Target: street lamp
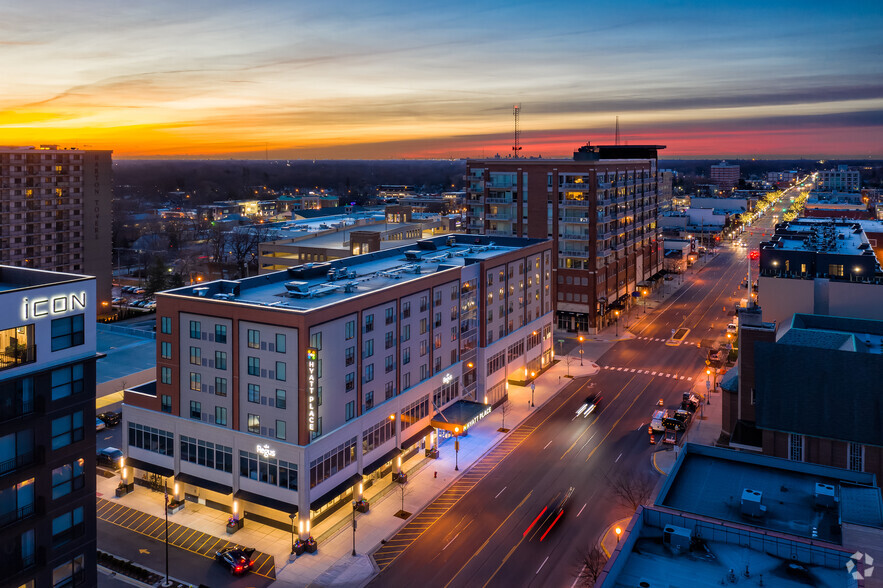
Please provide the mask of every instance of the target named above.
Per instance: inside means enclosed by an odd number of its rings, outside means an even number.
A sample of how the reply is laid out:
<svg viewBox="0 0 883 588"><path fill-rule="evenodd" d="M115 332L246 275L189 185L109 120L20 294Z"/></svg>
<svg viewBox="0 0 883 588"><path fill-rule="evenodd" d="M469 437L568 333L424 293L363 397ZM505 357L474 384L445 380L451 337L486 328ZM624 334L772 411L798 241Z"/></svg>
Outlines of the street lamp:
<svg viewBox="0 0 883 588"><path fill-rule="evenodd" d="M648 295L648 291L646 288L641 290L641 295L642 293L643 311L645 315L646 313L646 296Z"/></svg>
<svg viewBox="0 0 883 588"><path fill-rule="evenodd" d="M580 351L579 349L580 357L580 365L583 366L583 348L584 336L580 335L578 338L580 345Z"/></svg>
<svg viewBox="0 0 883 588"><path fill-rule="evenodd" d="M289 517L291 521L291 553L293 554L295 553L294 544L295 539L294 538L296 513L291 513Z"/></svg>
<svg viewBox="0 0 883 588"><path fill-rule="evenodd" d="M535 407L534 400L535 382L531 381L531 407ZM535 378L535 372L531 372L531 376Z"/></svg>
<svg viewBox="0 0 883 588"><path fill-rule="evenodd" d="M616 525L615 530L614 529L617 539L617 543L619 543L621 537L622 531L621 527L617 526Z"/></svg>
<svg viewBox="0 0 883 588"><path fill-rule="evenodd" d="M455 426L454 432L455 434L455 471L459 471L458 464L459 438L458 440L460 430L459 426Z"/></svg>
<svg viewBox="0 0 883 588"><path fill-rule="evenodd" d="M618 327L618 319L620 315L620 311L618 309L614 311L616 328L616 337L618 337L619 330Z"/></svg>

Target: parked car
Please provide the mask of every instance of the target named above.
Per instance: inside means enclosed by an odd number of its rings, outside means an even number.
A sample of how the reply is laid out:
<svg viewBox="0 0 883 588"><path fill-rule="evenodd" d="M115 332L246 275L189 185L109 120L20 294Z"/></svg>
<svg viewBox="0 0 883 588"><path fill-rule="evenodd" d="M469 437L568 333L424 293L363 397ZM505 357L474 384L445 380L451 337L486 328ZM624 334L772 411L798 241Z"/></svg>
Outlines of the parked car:
<svg viewBox="0 0 883 588"><path fill-rule="evenodd" d="M96 418L96 432L102 430L106 428L106 423L105 425L104 421L99 418Z"/></svg>
<svg viewBox="0 0 883 588"><path fill-rule="evenodd" d="M252 569L254 562L251 558L255 550L254 548L231 547L226 547L216 551L215 556L216 560L226 565L233 576L246 573Z"/></svg>
<svg viewBox="0 0 883 588"><path fill-rule="evenodd" d="M97 414L98 418L104 422L106 426L111 427L118 425L121 421L121 412L109 411L103 413Z"/></svg>
<svg viewBox="0 0 883 588"><path fill-rule="evenodd" d="M135 294L142 295L146 293L146 290L142 288L138 288L134 290L134 292Z"/></svg>
<svg viewBox="0 0 883 588"><path fill-rule="evenodd" d="M113 447L107 447L102 449L97 453L96 460L97 465L107 467L113 469L119 469L121 465L124 455L121 450Z"/></svg>

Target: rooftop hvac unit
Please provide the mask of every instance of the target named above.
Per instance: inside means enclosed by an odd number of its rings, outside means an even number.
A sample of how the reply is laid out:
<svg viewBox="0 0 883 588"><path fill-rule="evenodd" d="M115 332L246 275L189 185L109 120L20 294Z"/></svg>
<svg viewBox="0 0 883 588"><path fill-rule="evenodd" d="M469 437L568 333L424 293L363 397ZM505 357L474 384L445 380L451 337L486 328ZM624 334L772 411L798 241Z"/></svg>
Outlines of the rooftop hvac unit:
<svg viewBox="0 0 883 588"><path fill-rule="evenodd" d="M835 489L833 485L822 483L816 483L815 485L814 498L816 507L823 508L832 508L837 504L838 500L835 494Z"/></svg>
<svg viewBox="0 0 883 588"><path fill-rule="evenodd" d="M452 236L447 238L447 244L449 247L453 247L456 243L456 238Z"/></svg>
<svg viewBox="0 0 883 588"><path fill-rule="evenodd" d="M767 509L762 503L762 492L746 488L743 492L741 500L741 509L742 515L750 517L761 517L765 515Z"/></svg>
<svg viewBox="0 0 883 588"><path fill-rule="evenodd" d="M357 283L355 282L348 282L344 284L344 292L347 293L352 293L356 291L357 287Z"/></svg>
<svg viewBox="0 0 883 588"><path fill-rule="evenodd" d="M663 535L663 544L665 545L675 553L683 553L689 551L692 541L692 535L689 529L671 525L665 525Z"/></svg>
<svg viewBox="0 0 883 588"><path fill-rule="evenodd" d="M421 250L406 250L405 255L406 259L410 261L416 261L420 259L421 255Z"/></svg>
<svg viewBox="0 0 883 588"><path fill-rule="evenodd" d="M334 267L328 271L327 275L327 279L330 281L334 281L337 277L337 271Z"/></svg>
<svg viewBox="0 0 883 588"><path fill-rule="evenodd" d="M308 282L302 281L292 281L284 284L285 287L288 292L291 293L305 294L309 292L309 287Z"/></svg>
<svg viewBox="0 0 883 588"><path fill-rule="evenodd" d="M208 287L196 287L198 288L194 288L194 292L197 296L201 297L205 297L209 289Z"/></svg>

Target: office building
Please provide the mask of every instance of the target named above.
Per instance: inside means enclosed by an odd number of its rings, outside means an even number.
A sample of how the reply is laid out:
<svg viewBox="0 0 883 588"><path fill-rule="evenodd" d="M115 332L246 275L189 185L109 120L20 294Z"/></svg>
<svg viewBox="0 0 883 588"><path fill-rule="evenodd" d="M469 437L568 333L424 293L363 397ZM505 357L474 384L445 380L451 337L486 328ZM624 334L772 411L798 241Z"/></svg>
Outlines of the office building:
<svg viewBox="0 0 883 588"><path fill-rule="evenodd" d="M95 276L98 313L111 301L112 246L111 237L112 173L111 151L67 149L52 145L36 147L0 147L0 256L7 265Z"/></svg>
<svg viewBox="0 0 883 588"><path fill-rule="evenodd" d="M860 172L845 165L841 165L835 170L827 170L817 172L815 182L814 190L822 192L859 192L861 188Z"/></svg>
<svg viewBox="0 0 883 588"><path fill-rule="evenodd" d="M570 331L594 332L615 321L615 311L631 304L632 292L660 278L663 254L658 229L657 152L665 146L587 146L579 148L572 160L520 159L467 160L467 231L476 234L553 239L553 284L557 326Z"/></svg>
<svg viewBox="0 0 883 588"><path fill-rule="evenodd" d="M880 231L878 221L846 221L818 218L806 218L778 224L770 241L760 243L760 253L758 287L758 301L764 308L764 316L767 321L785 323L795 312L883 320L883 306L880 302L883 291L883 272L873 246L864 228L866 222L869 231Z"/></svg>
<svg viewBox="0 0 883 588"><path fill-rule="evenodd" d="M721 163L710 166L710 171L709 178L712 184L716 185L720 190L730 190L734 188L738 185L740 177L740 165L729 164L723 161Z"/></svg>
<svg viewBox="0 0 883 588"><path fill-rule="evenodd" d="M0 547L4 556L4 586L35 588L47 586L96 586L95 417L96 306L95 278L0 265L0 370L0 526Z"/></svg>
<svg viewBox="0 0 883 588"><path fill-rule="evenodd" d="M168 291L157 295L157 381L125 393L124 415L127 463L138 477L145 472L179 483L186 497L229 512L235 500L247 519L289 530L295 514L303 539L313 524L347 502L356 487L389 482L390 471L397 477L438 448L438 435L468 432L469 424L506 399L508 381L524 384L552 364L551 241L544 239L451 235L422 240L412 245L321 263L308 263L281 271L235 281L222 280Z"/></svg>
<svg viewBox="0 0 883 588"><path fill-rule="evenodd" d="M639 507L595 584L601 588L675 586L710 588L723 585L775 586L779 588L875 586L874 560L883 548L883 503L876 478L870 474L706 446L686 444L652 505Z"/></svg>

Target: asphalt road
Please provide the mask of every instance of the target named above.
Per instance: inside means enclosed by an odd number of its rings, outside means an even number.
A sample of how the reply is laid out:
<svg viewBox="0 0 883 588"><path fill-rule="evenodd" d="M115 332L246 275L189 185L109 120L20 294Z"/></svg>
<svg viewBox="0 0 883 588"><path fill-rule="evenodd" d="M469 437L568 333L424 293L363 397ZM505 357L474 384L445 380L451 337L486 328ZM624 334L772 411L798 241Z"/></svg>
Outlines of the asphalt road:
<svg viewBox="0 0 883 588"><path fill-rule="evenodd" d="M736 302L748 294L739 284L747 272L747 250L727 243L702 269L691 271L672 297L656 310L643 316L632 313L630 330L637 338L616 343L596 361L604 368L594 377L576 380L525 422L525 426L536 426L530 436L372 581L373 586L410 586L416 577L425 586L573 586L581 566L580 553L597 542L607 525L634 512L618 503L607 479L625 472L660 478L651 465L651 453L659 448L650 444L646 429L657 400L662 399L666 407L677 407L685 390L705 391L705 350L696 346L697 341L722 341ZM574 416L590 390L600 392L604 398L601 412L588 419ZM573 492L562 517L545 537L550 508L573 486ZM667 339L681 326L691 330L682 346L669 346L655 339ZM761 218L755 229L771 226ZM759 230L751 245L762 239Z"/></svg>

